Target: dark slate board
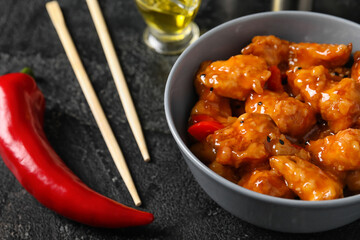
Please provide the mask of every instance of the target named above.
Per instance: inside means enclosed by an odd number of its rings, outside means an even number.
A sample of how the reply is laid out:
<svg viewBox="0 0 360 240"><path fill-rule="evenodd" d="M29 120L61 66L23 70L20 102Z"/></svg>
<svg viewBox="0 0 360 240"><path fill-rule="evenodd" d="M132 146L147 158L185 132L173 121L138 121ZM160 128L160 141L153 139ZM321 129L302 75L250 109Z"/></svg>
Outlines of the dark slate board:
<svg viewBox="0 0 360 240"><path fill-rule="evenodd" d="M285 234L262 229L242 221L224 210L208 197L195 181L187 167L169 131L165 118L163 107L163 94L167 76L177 57L156 54L145 46L142 41L142 32L145 26L132 0L105 0L100 2L144 130L152 161L148 163L144 162L133 138L125 116L85 1L64 0L60 2L70 31L98 96L124 154L143 203L141 209L154 213L155 221L150 225L142 227L114 230L100 229L86 226L64 218L40 205L32 196L25 191L6 167L0 160L0 239L291 239L356 239L360 233L360 221L329 232L305 235ZM68 166L89 186L100 193L129 206L134 206L131 198L112 160L79 86L55 31L45 9L45 1L37 0L28 1L22 0L0 0L0 75L10 72L16 72L26 66L31 67L34 71L39 88L43 91L46 99L45 130L51 144ZM204 32L228 20L251 13L270 10L270 1L234 0L213 1L203 0L196 22ZM333 1L317 0L314 6L316 11L326 12L360 22L359 7L357 0Z"/></svg>

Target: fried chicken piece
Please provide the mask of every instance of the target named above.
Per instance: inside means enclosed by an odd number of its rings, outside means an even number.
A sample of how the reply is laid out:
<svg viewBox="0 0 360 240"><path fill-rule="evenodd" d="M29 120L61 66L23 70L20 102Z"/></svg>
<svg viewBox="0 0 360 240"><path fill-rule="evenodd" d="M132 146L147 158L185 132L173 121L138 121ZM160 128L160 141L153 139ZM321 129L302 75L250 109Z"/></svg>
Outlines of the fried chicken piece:
<svg viewBox="0 0 360 240"><path fill-rule="evenodd" d="M349 172L339 171L335 169L330 167L330 168L323 167L321 166L317 166L321 169L330 177L334 179L336 182L340 184L343 189L346 185L346 181L347 173Z"/></svg>
<svg viewBox="0 0 360 240"><path fill-rule="evenodd" d="M351 69L350 68L342 67L336 67L338 68L329 69L330 77L331 75L331 80L336 81L340 81L344 78L348 78L349 77L351 73Z"/></svg>
<svg viewBox="0 0 360 240"><path fill-rule="evenodd" d="M303 148L297 145L292 143L282 135L278 141L276 140L271 140L272 146L271 152L271 156L279 156L288 155L288 156L292 155L308 161L311 159L310 153L308 152Z"/></svg>
<svg viewBox="0 0 360 240"><path fill-rule="evenodd" d="M298 155L307 158L308 154L305 150L298 147L293 146L290 141L286 139L284 135L282 135L273 120L268 115L255 113L245 113L238 118L233 124L216 131L207 137L206 141L212 145L216 151L216 161L224 165L228 165L237 168L244 164L253 163L261 163L267 161L269 156L278 155Z"/></svg>
<svg viewBox="0 0 360 240"><path fill-rule="evenodd" d="M267 114L274 120L276 124L280 129L281 133L286 134L293 137L299 137L307 133L313 126L316 122L315 111L309 105L289 96L286 92L281 93L277 93L266 90L261 94L252 93L246 102L245 107L246 112L253 112Z"/></svg>
<svg viewBox="0 0 360 240"><path fill-rule="evenodd" d="M194 83L195 89L197 94L200 96L204 94L204 92L208 92L210 89L210 87L205 86L201 80L204 75L204 72L208 66L213 62L211 61L205 61L201 63L199 68L195 76Z"/></svg>
<svg viewBox="0 0 360 240"><path fill-rule="evenodd" d="M210 116L222 124L227 125L228 121L228 118L232 116L232 112L229 99L224 97L219 96L213 92L211 88L204 85L201 80L203 74L205 70L211 63L211 61L204 61L201 65L196 75L194 82L195 87L196 91L199 96L199 99L194 106L191 112L191 116L199 114L202 114Z"/></svg>
<svg viewBox="0 0 360 240"><path fill-rule="evenodd" d="M275 156L270 158L270 164L272 168L281 175L283 176L287 183L288 187L300 197L300 199L305 200L315 201L320 200L328 200L343 197L343 192L342 185L335 180L318 167L311 163L295 156Z"/></svg>
<svg viewBox="0 0 360 240"><path fill-rule="evenodd" d="M252 39L252 43L247 46L241 50L241 53L245 55L253 55L258 56L264 58L268 65L271 66L275 65L276 66L280 65L287 64L289 53L289 42L285 40L282 40L272 35L267 36L256 36Z"/></svg>
<svg viewBox="0 0 360 240"><path fill-rule="evenodd" d="M329 126L332 131L337 132L348 128L353 126L357 121L360 116L360 84L351 78L344 78L339 82L335 84L330 88L321 93L321 98L319 102L319 107L322 118L327 121Z"/></svg>
<svg viewBox="0 0 360 240"><path fill-rule="evenodd" d="M295 194L289 189L284 180L279 174L272 170L255 170L242 177L238 184L239 185L250 190L260 193L272 196L284 198L288 198L290 199L295 197Z"/></svg>
<svg viewBox="0 0 360 240"><path fill-rule="evenodd" d="M328 88L328 85L330 81L331 77L328 70L323 66L315 66L304 69L300 67L294 67L287 71L288 83L291 89L293 94L296 96L300 94L302 96L303 100L310 104L316 111L319 111L319 107L318 104L321 97L321 92Z"/></svg>
<svg viewBox="0 0 360 240"><path fill-rule="evenodd" d="M240 178L239 176L233 167L223 165L215 161L216 157L216 154L213 148L208 142L204 141L199 141L201 142L197 142L190 147L191 152L205 164L213 171L219 175L232 182L236 183L238 182Z"/></svg>
<svg viewBox="0 0 360 240"><path fill-rule="evenodd" d="M208 142L204 141L199 141L190 146L190 149L193 154L201 161L205 164L209 164L214 161L215 161L216 157L216 154L212 146Z"/></svg>
<svg viewBox="0 0 360 240"><path fill-rule="evenodd" d="M354 63L351 69L351 78L352 78L358 82L359 84L360 82L360 51L356 51L354 54Z"/></svg>
<svg viewBox="0 0 360 240"><path fill-rule="evenodd" d="M238 118L233 124L220 130L214 132L214 134L209 135L206 140L216 149L217 154L216 161L224 165L229 165L238 168L242 163L251 162L259 162L266 161L270 154L271 145L267 140L267 136L272 136L275 138L279 138L280 132L273 121L268 115L252 113L245 113Z"/></svg>
<svg viewBox="0 0 360 240"><path fill-rule="evenodd" d="M360 170L360 129L347 129L336 133L338 134L330 136L314 141L310 141L306 148L310 152L312 156L313 161L319 166L327 168L332 168L338 171Z"/></svg>
<svg viewBox="0 0 360 240"><path fill-rule="evenodd" d="M206 86L213 89L214 93L220 96L227 97L244 101L253 89L256 93L262 93L264 84L269 78L271 74L264 59L253 55L236 55L225 61L216 61L207 66L200 78L201 82Z"/></svg>
<svg viewBox="0 0 360 240"><path fill-rule="evenodd" d="M203 94L194 106L191 112L191 116L198 115L206 115L210 116L216 120L224 125L228 125L229 119L232 115L229 99L222 97L218 96L212 92L210 90L207 94Z"/></svg>
<svg viewBox="0 0 360 240"><path fill-rule="evenodd" d="M305 102L307 102L313 107L316 112L320 112L323 119L327 121L329 126L332 131L337 132L353 126L357 121L360 115L360 84L351 78L344 78L339 82L333 81L327 69L322 66L317 66L315 67L311 67L307 69L303 69L288 71L288 81L293 90L294 93L300 93Z"/></svg>
<svg viewBox="0 0 360 240"><path fill-rule="evenodd" d="M306 68L319 65L322 65L327 68L333 68L342 66L348 62L352 49L352 45L350 42L348 45L340 44L329 44L307 43L291 43L289 47L289 66L297 66L301 67Z"/></svg>
<svg viewBox="0 0 360 240"><path fill-rule="evenodd" d="M223 165L215 161L214 161L208 165L209 168L216 173L221 176L230 181L235 183L239 181L239 177L236 173L236 169L230 166Z"/></svg>

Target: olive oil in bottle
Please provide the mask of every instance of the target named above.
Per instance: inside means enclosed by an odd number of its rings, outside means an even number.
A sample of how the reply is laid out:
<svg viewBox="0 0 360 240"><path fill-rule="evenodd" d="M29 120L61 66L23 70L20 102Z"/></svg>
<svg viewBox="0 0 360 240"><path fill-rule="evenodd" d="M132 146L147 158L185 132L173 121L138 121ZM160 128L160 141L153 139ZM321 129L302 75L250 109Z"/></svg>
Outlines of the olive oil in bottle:
<svg viewBox="0 0 360 240"><path fill-rule="evenodd" d="M185 30L195 17L200 5L201 0L135 0L139 10L147 24L154 29L160 33L165 34L181 34Z"/></svg>

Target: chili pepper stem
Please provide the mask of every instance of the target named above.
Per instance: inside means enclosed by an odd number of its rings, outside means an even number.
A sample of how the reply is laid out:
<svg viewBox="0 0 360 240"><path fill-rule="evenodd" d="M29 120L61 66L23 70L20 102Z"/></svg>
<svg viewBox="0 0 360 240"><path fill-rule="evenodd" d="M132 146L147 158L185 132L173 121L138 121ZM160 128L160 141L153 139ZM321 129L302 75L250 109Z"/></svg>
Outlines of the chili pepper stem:
<svg viewBox="0 0 360 240"><path fill-rule="evenodd" d="M27 67L26 67L22 69L21 72L22 73L27 74L34 78L34 74L31 68Z"/></svg>

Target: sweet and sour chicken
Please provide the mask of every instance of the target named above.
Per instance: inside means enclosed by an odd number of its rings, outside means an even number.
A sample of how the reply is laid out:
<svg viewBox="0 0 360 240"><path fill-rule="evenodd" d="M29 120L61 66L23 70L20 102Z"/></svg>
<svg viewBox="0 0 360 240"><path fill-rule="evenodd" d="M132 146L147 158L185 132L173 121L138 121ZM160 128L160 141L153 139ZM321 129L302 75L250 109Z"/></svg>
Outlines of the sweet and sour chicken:
<svg viewBox="0 0 360 240"><path fill-rule="evenodd" d="M276 197L314 201L335 199L354 194L360 193L360 51L354 53L352 66L346 65L351 57L352 43L340 44L296 43L271 36L255 36L249 45L242 49L241 54L235 55L226 60L206 61L201 64L194 80L195 90L199 97L190 114L188 131L193 143L190 148L197 157L212 170L226 179L252 191Z"/></svg>
<svg viewBox="0 0 360 240"><path fill-rule="evenodd" d="M264 59L253 55L236 55L225 61L216 61L210 64L203 72L200 76L201 80L204 85L213 89L214 93L224 97L237 99L243 101L253 91L258 93L262 93L264 84L267 81L271 74Z"/></svg>
<svg viewBox="0 0 360 240"><path fill-rule="evenodd" d="M352 78L344 78L339 81L334 81L331 77L329 70L322 65L319 66L311 67L304 69L295 68L288 71L288 81L294 95L300 95L300 98L311 106L316 112L320 114L322 118L328 122L330 129L336 132L352 127L360 117L360 83Z"/></svg>
<svg viewBox="0 0 360 240"><path fill-rule="evenodd" d="M247 100L246 99L245 108L246 112L253 112L265 114L269 115L274 121L282 133L295 137L303 135L311 129L316 122L316 117L315 112L309 105L294 98L289 96L285 91L281 93L266 90L261 94L251 93Z"/></svg>

